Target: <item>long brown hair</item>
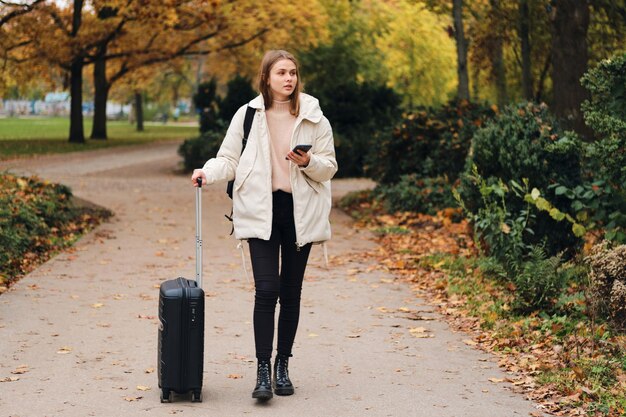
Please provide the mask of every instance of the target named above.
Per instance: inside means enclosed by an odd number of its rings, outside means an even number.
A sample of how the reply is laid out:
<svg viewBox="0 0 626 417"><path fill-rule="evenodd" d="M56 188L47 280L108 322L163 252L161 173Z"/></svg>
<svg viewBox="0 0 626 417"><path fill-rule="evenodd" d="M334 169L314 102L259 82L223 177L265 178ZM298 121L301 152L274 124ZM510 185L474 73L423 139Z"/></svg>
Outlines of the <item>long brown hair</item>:
<svg viewBox="0 0 626 417"><path fill-rule="evenodd" d="M292 61L296 67L296 71L297 81L293 91L289 98L290 102L290 113L295 116L299 116L299 97L302 90L302 85L299 72L299 65L295 57L289 52L282 50L271 50L266 52L262 60L259 72L258 81L258 88L264 99L265 108L268 109L272 107L273 101L271 90L268 84L268 81L270 77L270 72L275 63L282 59L287 59Z"/></svg>

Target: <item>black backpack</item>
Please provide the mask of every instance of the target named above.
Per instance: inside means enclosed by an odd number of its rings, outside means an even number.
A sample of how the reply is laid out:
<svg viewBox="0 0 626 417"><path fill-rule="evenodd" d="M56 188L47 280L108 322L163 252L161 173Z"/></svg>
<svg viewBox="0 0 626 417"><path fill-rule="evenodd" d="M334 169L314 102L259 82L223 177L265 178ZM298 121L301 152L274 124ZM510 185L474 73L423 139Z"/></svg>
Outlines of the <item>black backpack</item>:
<svg viewBox="0 0 626 417"><path fill-rule="evenodd" d="M242 140L242 146L241 155L245 149L248 139L254 117L256 111L253 107L247 106L244 122L244 134ZM234 180L228 181L226 192L228 196L232 199L233 197L233 190ZM231 210L231 215L224 215L228 220L232 222L232 208ZM231 231L232 236L233 231Z"/></svg>

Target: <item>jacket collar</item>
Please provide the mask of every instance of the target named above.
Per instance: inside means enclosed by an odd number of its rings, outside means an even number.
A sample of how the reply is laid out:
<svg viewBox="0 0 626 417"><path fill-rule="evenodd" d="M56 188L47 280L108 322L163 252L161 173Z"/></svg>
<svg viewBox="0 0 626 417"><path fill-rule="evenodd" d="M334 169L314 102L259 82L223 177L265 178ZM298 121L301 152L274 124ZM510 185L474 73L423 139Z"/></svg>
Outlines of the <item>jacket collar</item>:
<svg viewBox="0 0 626 417"><path fill-rule="evenodd" d="M322 119L323 113L319 105L319 101L314 97L304 93L300 93L300 113L299 118L308 120L313 123L318 123ZM263 110L265 109L264 102L262 95L259 95L249 102L248 105L253 108Z"/></svg>

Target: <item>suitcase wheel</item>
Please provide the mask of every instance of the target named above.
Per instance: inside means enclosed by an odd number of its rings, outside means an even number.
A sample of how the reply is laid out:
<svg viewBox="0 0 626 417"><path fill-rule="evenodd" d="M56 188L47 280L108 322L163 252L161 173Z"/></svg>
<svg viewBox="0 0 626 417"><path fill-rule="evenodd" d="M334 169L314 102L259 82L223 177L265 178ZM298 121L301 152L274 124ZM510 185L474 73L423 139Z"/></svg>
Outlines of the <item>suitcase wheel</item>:
<svg viewBox="0 0 626 417"><path fill-rule="evenodd" d="M202 392L200 391L193 391L191 397L192 402L202 402Z"/></svg>
<svg viewBox="0 0 626 417"><path fill-rule="evenodd" d="M160 399L161 403L171 403L173 398L173 394L174 393L167 389L162 389Z"/></svg>

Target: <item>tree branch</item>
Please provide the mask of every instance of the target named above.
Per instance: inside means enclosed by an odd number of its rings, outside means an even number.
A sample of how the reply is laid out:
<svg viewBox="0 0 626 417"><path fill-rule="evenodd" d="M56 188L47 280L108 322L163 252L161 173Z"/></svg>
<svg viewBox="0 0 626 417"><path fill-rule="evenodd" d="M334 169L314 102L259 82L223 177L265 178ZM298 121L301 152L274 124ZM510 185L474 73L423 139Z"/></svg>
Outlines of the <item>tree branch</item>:
<svg viewBox="0 0 626 417"><path fill-rule="evenodd" d="M216 49L210 49L189 51L190 48L205 40L212 38L219 33L219 28L217 31L206 34L190 41L184 46L172 53L154 57L141 61L135 65L130 65L125 61L119 71L110 78L110 84L112 84L128 73L138 68L166 62L173 59L185 56L191 56L206 55L221 50L233 49L244 45L261 36L270 30L265 28L243 40L225 45Z"/></svg>
<svg viewBox="0 0 626 417"><path fill-rule="evenodd" d="M11 20L21 15L26 14L32 11L38 4L43 2L45 0L35 0L33 3L27 4L14 3L0 0L0 4L1 4L7 7L16 8L16 9L1 17L0 18L0 27L7 23Z"/></svg>
<svg viewBox="0 0 626 417"><path fill-rule="evenodd" d="M66 36L71 37L72 35L65 25L65 24L60 16L54 10L47 8L46 7L45 11L52 19L53 21L56 25Z"/></svg>

